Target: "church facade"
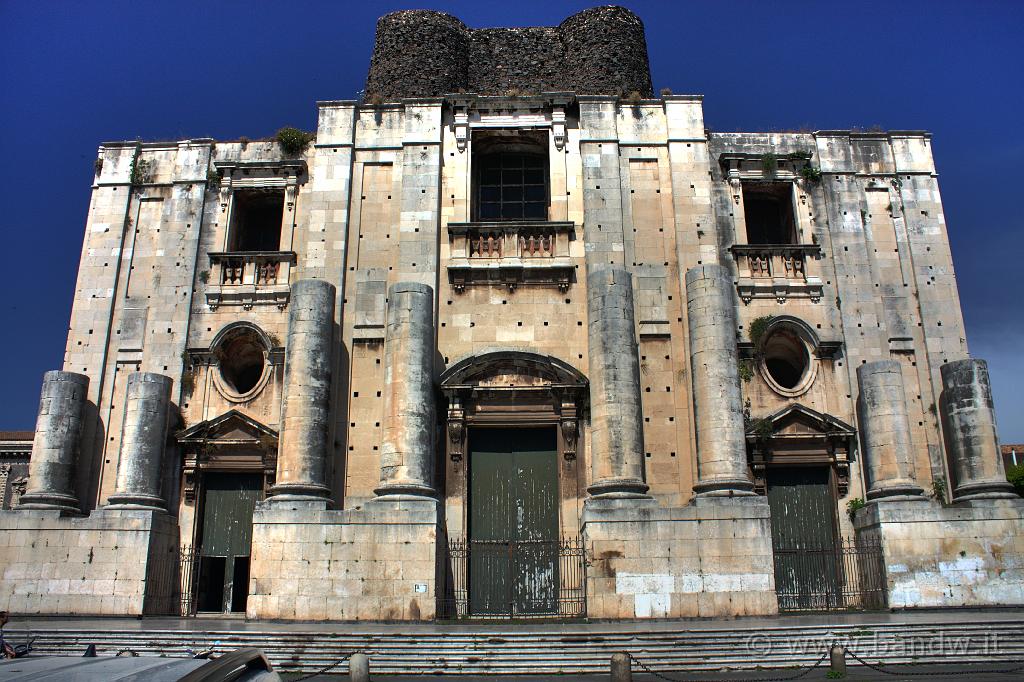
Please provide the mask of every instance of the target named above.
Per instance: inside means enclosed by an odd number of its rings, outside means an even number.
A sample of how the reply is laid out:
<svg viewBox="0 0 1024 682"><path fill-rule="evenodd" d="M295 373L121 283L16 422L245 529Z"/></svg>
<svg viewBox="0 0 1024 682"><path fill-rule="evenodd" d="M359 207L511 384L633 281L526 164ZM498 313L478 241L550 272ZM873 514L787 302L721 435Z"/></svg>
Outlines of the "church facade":
<svg viewBox="0 0 1024 682"><path fill-rule="evenodd" d="M273 141L108 142L99 148L64 365L45 376L29 477L15 511L0 511L0 608L16 613L103 614L246 613L250 619L417 620L483 617L626 618L773 614L783 610L1024 604L1024 506L1004 478L985 363L969 357L929 134L922 132L713 133L705 126L701 97L652 92L642 22L624 8L601 7L575 14L557 27L475 30L437 11L403 11L381 18L363 101L320 101L316 134L285 130Z"/></svg>

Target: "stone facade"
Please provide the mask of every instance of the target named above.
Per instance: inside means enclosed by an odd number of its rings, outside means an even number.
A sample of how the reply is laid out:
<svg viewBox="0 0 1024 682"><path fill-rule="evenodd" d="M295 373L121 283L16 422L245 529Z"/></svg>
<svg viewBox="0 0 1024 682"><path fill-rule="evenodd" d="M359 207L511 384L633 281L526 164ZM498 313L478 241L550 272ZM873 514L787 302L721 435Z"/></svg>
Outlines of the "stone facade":
<svg viewBox="0 0 1024 682"><path fill-rule="evenodd" d="M29 613L244 611L249 618L411 620L502 614L638 618L767 614L820 603L820 585L791 582L783 553L855 545L882 552L886 602L898 606L1022 604L1021 502L1004 483L985 364L968 356L929 134L922 132L710 133L705 127L700 96L651 96L642 23L622 8L597 8L572 16L556 28L474 30L439 12L399 12L380 19L365 102L322 101L314 142L290 155L276 142L105 143L100 148L63 370L46 375L33 453L32 474L19 509L0 513L0 575L0 608ZM488 569L487 548L496 546L519 562Z"/></svg>

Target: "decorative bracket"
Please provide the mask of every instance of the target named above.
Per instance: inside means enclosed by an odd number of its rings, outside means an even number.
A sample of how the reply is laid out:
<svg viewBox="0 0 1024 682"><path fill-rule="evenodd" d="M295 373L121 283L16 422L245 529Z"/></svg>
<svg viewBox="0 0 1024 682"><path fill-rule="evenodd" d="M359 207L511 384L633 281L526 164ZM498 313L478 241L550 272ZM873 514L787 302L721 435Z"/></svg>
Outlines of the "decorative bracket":
<svg viewBox="0 0 1024 682"><path fill-rule="evenodd" d="M465 152L467 147L468 139L469 119L468 108L457 108L454 114L454 129L457 148L460 153Z"/></svg>
<svg viewBox="0 0 1024 682"><path fill-rule="evenodd" d="M552 125L553 141L558 151L563 151L565 146L566 138L566 116L564 106L556 105L552 105Z"/></svg>
<svg viewBox="0 0 1024 682"><path fill-rule="evenodd" d="M574 402L562 402L560 412L560 425L563 443L563 456L566 461L576 460L578 433L578 424L577 407Z"/></svg>
<svg viewBox="0 0 1024 682"><path fill-rule="evenodd" d="M447 422L447 431L449 443L449 456L453 462L458 462L463 459L466 428L465 427L465 413L462 407L461 402L458 398L453 398L452 402L449 407Z"/></svg>

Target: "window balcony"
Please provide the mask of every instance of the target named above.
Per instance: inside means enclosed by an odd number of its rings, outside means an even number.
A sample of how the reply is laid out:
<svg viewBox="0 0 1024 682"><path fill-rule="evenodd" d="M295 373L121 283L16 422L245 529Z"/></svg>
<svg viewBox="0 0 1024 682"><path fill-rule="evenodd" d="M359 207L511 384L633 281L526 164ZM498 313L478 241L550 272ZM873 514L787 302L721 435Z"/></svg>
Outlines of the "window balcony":
<svg viewBox="0 0 1024 682"><path fill-rule="evenodd" d="M450 255L448 266L449 279L457 293L461 293L468 284L504 284L511 292L520 284L555 284L563 292L567 290L574 278L574 268L570 255L570 243L575 237L575 224L570 222L534 221L517 221L513 222L488 222L448 223Z"/></svg>
<svg viewBox="0 0 1024 682"><path fill-rule="evenodd" d="M239 305L247 310L256 305L277 305L279 309L284 309L290 297L289 278L291 265L296 262L296 253L291 251L252 251L248 252L213 252L209 254L211 268L206 291L207 304L213 311L222 305Z"/></svg>
<svg viewBox="0 0 1024 682"><path fill-rule="evenodd" d="M745 304L756 298L775 298L781 304L788 298L807 298L816 304L822 296L822 279L817 274L817 262L821 257L820 245L735 245L730 249L737 264L738 276L737 287L739 295Z"/></svg>

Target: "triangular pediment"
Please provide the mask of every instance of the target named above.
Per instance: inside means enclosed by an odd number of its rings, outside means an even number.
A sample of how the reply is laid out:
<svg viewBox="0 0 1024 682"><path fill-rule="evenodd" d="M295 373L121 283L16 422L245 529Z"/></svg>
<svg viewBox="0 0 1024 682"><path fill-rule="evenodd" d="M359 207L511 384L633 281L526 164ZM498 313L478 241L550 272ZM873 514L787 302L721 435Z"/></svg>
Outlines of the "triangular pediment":
<svg viewBox="0 0 1024 682"><path fill-rule="evenodd" d="M263 442L269 439L276 441L278 437L278 432L236 410L232 410L212 419L201 422L180 432L177 437L178 441L183 443L232 444L239 444Z"/></svg>
<svg viewBox="0 0 1024 682"><path fill-rule="evenodd" d="M771 425L772 438L813 438L826 436L831 437L851 437L855 435L855 429L843 421L833 416L825 414L799 404L792 404L765 418ZM748 438L758 438L758 426L756 422L748 427L747 432Z"/></svg>

